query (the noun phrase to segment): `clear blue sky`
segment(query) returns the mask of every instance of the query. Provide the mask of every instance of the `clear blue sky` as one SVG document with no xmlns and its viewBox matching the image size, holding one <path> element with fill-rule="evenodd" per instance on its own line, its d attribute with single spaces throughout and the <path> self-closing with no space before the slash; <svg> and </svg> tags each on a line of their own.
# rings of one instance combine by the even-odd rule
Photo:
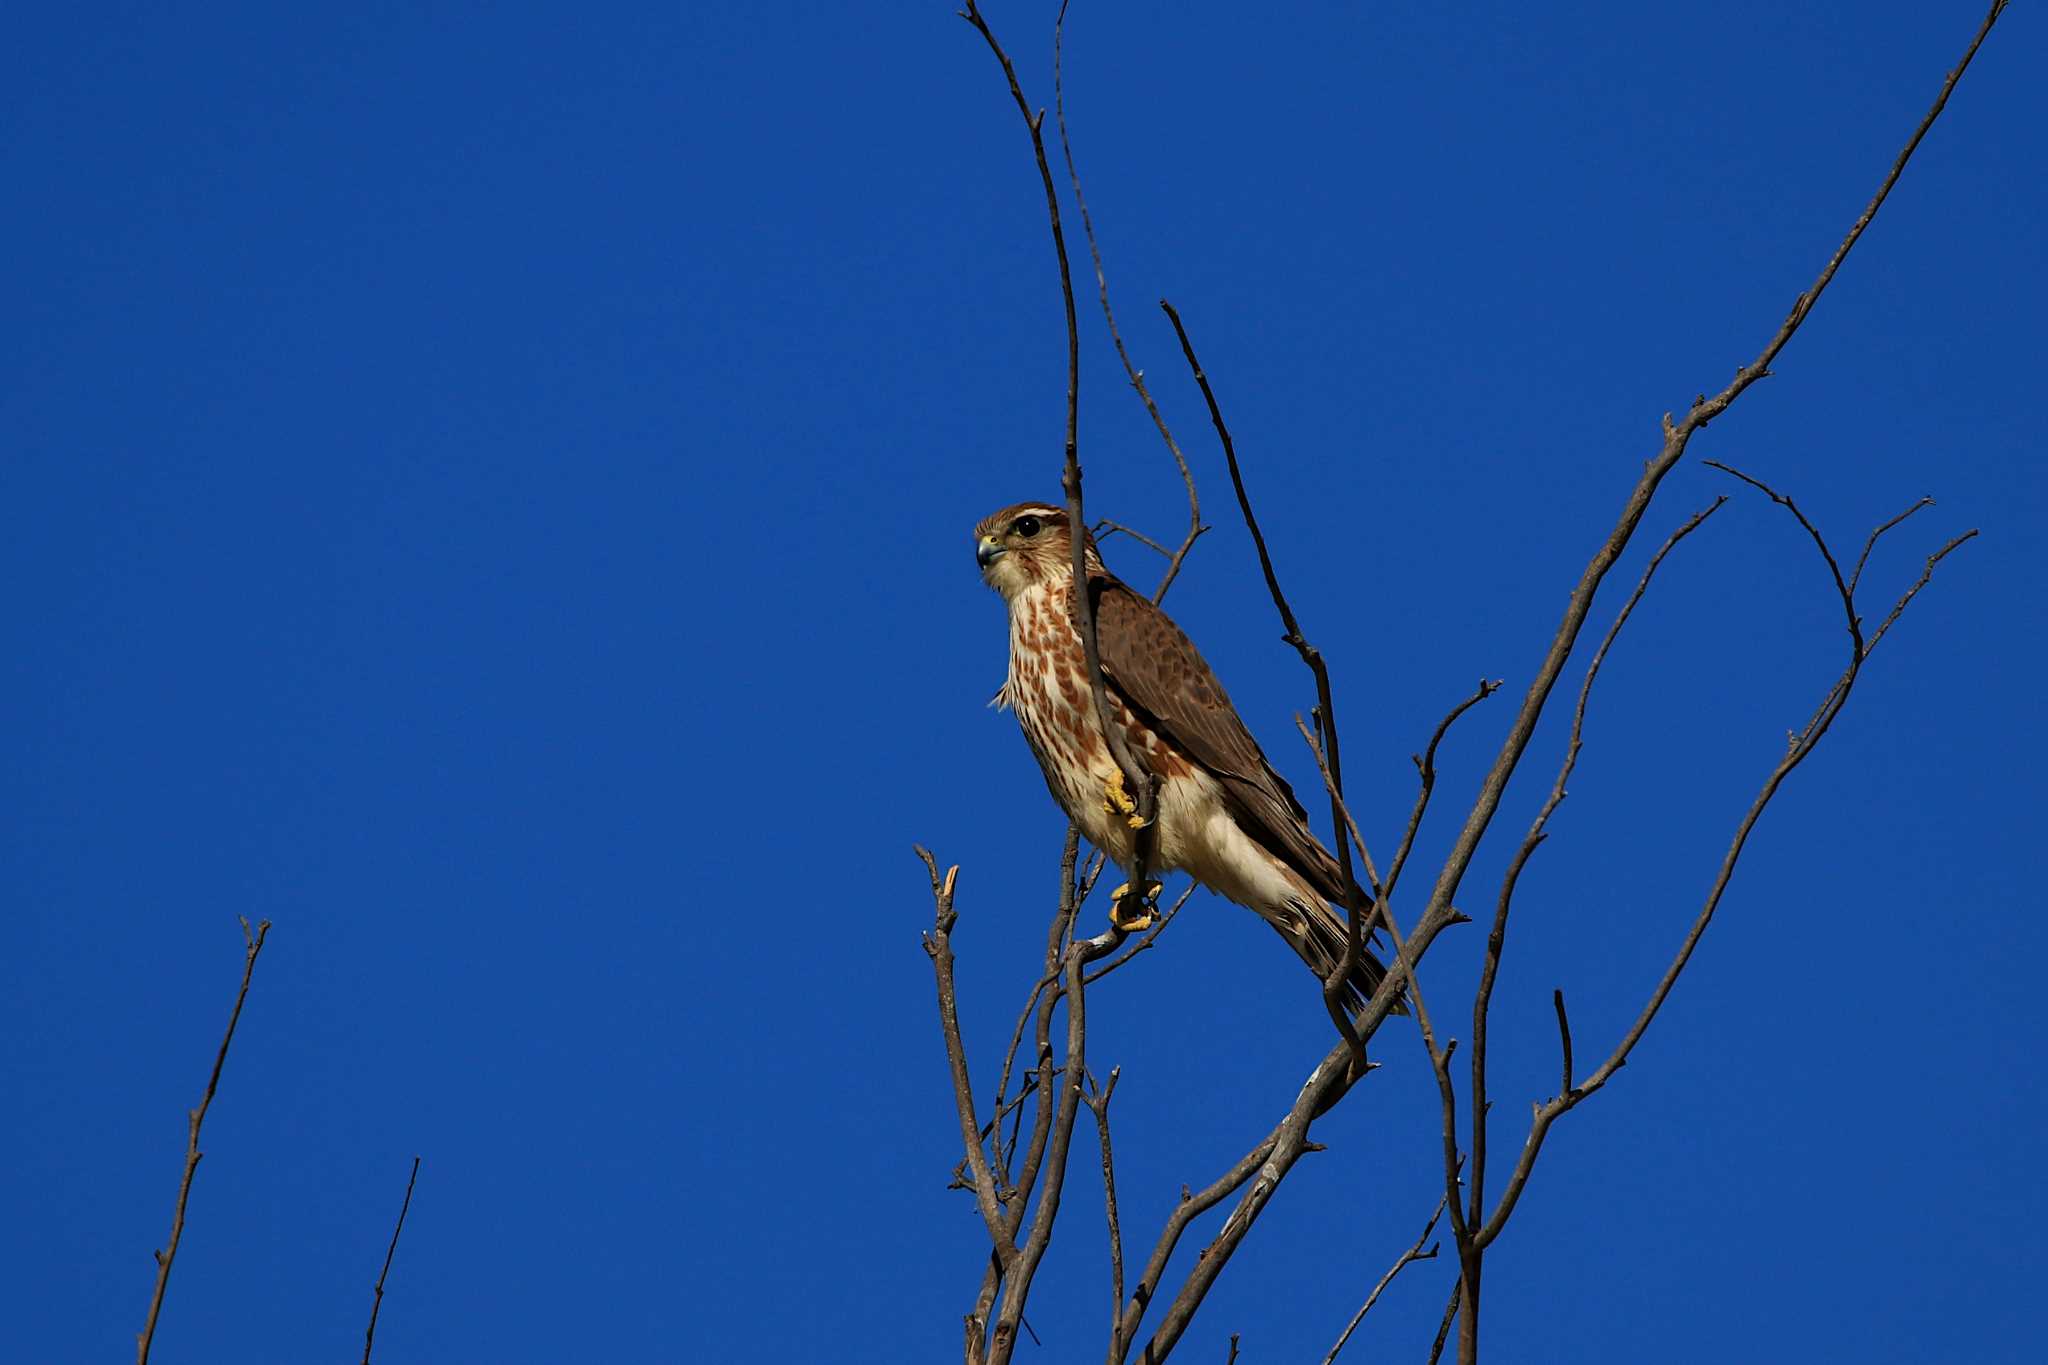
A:
<svg viewBox="0 0 2048 1365">
<path fill-rule="evenodd" d="M 1011 720 L 983 707 L 1004 673 L 1001 606 L 976 580 L 966 530 L 988 509 L 1057 492 L 1064 350 L 1037 175 L 993 61 L 948 5 L 236 5 L 24 7 L 0 56 L 0 176 L 10 188 L 0 366 L 0 692 L 11 735 L 0 839 L 7 1355 L 24 1362 L 123 1359 L 142 1320 L 185 1136 L 240 968 L 239 914 L 275 921 L 215 1110 L 155 1357 L 166 1364 L 349 1358 L 413 1154 L 425 1160 L 379 1332 L 379 1361 L 955 1359 L 984 1234 L 947 1174 L 959 1156 L 920 934 L 931 912 L 913 840 L 964 866 L 959 947 L 968 1039 L 986 1064 L 1029 984 L 1062 826 Z M 1629 6 L 1080 4 L 1069 26 L 1070 115 L 1128 338 L 1193 458 L 1213 523 L 1170 601 L 1282 768 L 1314 787 L 1290 718 L 1312 695 L 1272 619 L 1204 416 L 1153 300 L 1183 309 L 1232 420 L 1284 578 L 1338 679 L 1349 778 L 1372 838 L 1391 843 L 1427 730 L 1483 674 L 1508 685 L 1446 748 L 1440 810 L 1419 857 L 1442 853 L 1581 568 L 1657 440 L 1657 420 L 1752 357 L 1859 210 L 1982 14 L 1979 4 Z M 1981 526 L 1878 654 L 1843 723 L 1770 814 L 1703 950 L 1631 1067 L 1561 1126 L 1488 1276 L 1488 1336 L 1515 1360 L 2031 1360 L 2038 1345 L 2041 988 L 2042 319 L 2048 312 L 2039 7 L 2009 14 L 1879 221 L 1770 378 L 1694 446 L 1788 488 L 1842 545 L 1924 492 L 1939 498 L 1877 556 L 1872 592 L 1902 587 L 1933 543 Z M 1497 1149 L 1556 1084 L 1550 990 L 1569 991 L 1582 1056 L 1605 1050 L 1661 970 L 1755 786 L 1839 665 L 1838 608 L 1790 520 L 1741 495 L 1670 566 L 1614 658 L 1570 799 L 1527 879 L 1496 1010 Z M 1329 1035 L 1318 997 L 1290 954 L 1245 911 L 1200 895 L 1158 949 L 1095 996 L 1092 1058 L 1124 1067 L 1116 1102 L 1127 1235 L 1144 1246 L 1183 1181 L 1202 1185 L 1277 1118 Z M 1192 1329 L 1190 1359 L 1315 1359 L 1436 1198 L 1435 1096 L 1410 1031 L 1392 1028 L 1380 1071 L 1330 1122 Z M 1091 510 L 1168 536 L 1185 518 L 1179 484 L 1088 313 L 1082 434 Z M 1071 1214 L 1033 1299 L 1041 1362 L 1095 1358 L 1108 1296 L 1093 1160 L 1075 1159 Z M 1450 1274 L 1441 1261 L 1397 1283 L 1352 1347 L 1362 1358 L 1417 1358 Z M 1050 4 L 992 6 L 1035 100 L 1049 102 Z M 1645 524 L 1650 544 L 1728 483 L 1691 459 Z M 1481 942 L 1476 928 L 1442 941 L 1426 983 L 1455 1017 Z M 1552 723 L 1502 813 L 1502 835 L 1525 828 L 1558 757 Z M 1491 900 L 1508 837 L 1467 883 L 1471 909 Z M 1112 562 L 1149 584 L 1154 560 L 1125 543 Z"/>
</svg>

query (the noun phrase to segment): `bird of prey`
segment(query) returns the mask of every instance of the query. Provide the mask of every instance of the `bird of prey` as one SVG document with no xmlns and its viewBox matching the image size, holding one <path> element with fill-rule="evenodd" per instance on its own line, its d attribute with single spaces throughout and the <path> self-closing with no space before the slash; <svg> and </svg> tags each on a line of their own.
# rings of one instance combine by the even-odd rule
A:
<svg viewBox="0 0 2048 1365">
<path fill-rule="evenodd" d="M 1347 888 L 1338 864 L 1310 830 L 1305 811 L 1249 733 L 1211 670 L 1185 635 L 1156 605 L 1109 573 L 1083 528 L 1087 573 L 1108 707 L 1133 756 L 1157 782 L 1153 871 L 1185 871 L 1197 882 L 1266 919 L 1322 981 L 1337 967 L 1347 942 L 1346 919 L 1332 905 L 1354 904 L 1369 914 L 1371 899 L 1354 884 Z M 1014 711 L 1054 798 L 1092 844 L 1126 868 L 1134 856 L 1135 805 L 1107 745 L 1086 673 L 1083 642 L 1073 620 L 1072 528 L 1064 508 L 1029 501 L 1007 507 L 981 520 L 973 532 L 981 576 L 1005 599 L 1010 625 L 1009 669 L 996 703 Z M 1364 952 L 1343 991 L 1354 1014 L 1386 975 L 1383 964 Z M 1114 895 L 1112 919 L 1124 928 L 1143 927 L 1156 884 Z"/>
</svg>

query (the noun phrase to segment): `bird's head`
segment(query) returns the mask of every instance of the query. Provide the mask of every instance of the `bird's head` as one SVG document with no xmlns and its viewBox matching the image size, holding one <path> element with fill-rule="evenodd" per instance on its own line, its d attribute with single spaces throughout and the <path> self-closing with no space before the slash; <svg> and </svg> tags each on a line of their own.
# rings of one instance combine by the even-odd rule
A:
<svg viewBox="0 0 2048 1365">
<path fill-rule="evenodd" d="M 1027 502 L 1009 506 L 983 519 L 974 529 L 976 559 L 985 581 L 1009 601 L 1036 585 L 1065 586 L 1071 582 L 1072 536 L 1066 510 L 1047 503 Z M 1102 570 L 1091 535 L 1084 544 L 1090 570 Z"/>
</svg>

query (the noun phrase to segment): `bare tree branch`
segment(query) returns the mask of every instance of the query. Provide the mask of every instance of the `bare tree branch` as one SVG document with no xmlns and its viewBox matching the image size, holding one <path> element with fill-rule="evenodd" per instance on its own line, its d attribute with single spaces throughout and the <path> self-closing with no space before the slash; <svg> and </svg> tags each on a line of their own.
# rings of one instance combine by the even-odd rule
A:
<svg viewBox="0 0 2048 1365">
<path fill-rule="evenodd" d="M 1104 1182 L 1106 1218 L 1111 1261 L 1112 1295 L 1110 1365 L 1115 1365 L 1121 1358 L 1121 1340 L 1120 1333 L 1124 1283 L 1123 1248 L 1115 1183 L 1114 1158 L 1109 1123 L 1108 1109 L 1121 1069 L 1112 1067 L 1107 1083 L 1093 1094 L 1083 1093 L 1081 1097 L 1094 1116 L 1098 1131 Z"/>
<path fill-rule="evenodd" d="M 1459 1312 L 1462 1296 L 1462 1279 L 1453 1281 L 1447 1303 L 1429 1353 L 1426 1359 L 1426 1365 L 1437 1365 L 1447 1340 L 1450 1329 Z"/>
<path fill-rule="evenodd" d="M 1662 482 L 1679 461 L 1693 435 L 1727 411 L 1751 385 L 1763 376 L 1808 316 L 1875 215 L 2006 5 L 2006 0 L 1995 0 L 1960 63 L 1950 72 L 1936 100 L 1895 161 L 1882 184 L 1810 288 L 1799 296 L 1786 318 L 1755 359 L 1741 368 L 1727 386 L 1713 397 L 1697 400 L 1681 420 L 1663 419 L 1664 443 L 1635 485 L 1612 532 L 1582 574 L 1550 646 L 1436 884 L 1417 934 L 1430 935 L 1448 908 L 1526 747 L 1605 575 L 1624 550 Z"/>
<path fill-rule="evenodd" d="M 1006 1234 L 1012 1243 L 1021 1228 L 1054 1126 L 1056 1093 L 1051 1035 L 1052 1014 L 1059 1001 L 1059 992 L 1049 988 L 1039 996 L 1034 1031 L 1034 1069 L 1028 1087 L 1037 1094 L 1023 1161 L 1013 1187 L 1007 1191 L 1008 1206 L 1004 1222 Z M 1067 940 L 1086 885 L 1073 878 L 1073 862 L 1078 836 L 1071 824 L 1062 860 L 1060 900 L 1048 932 L 1045 960 L 1047 976 L 1056 982 L 1064 956 L 1069 952 Z M 993 1254 L 986 1266 L 971 1320 L 985 1333 L 1003 1285 L 1004 1262 Z M 982 1336 L 976 1335 L 976 1350 L 968 1355 L 971 1362 L 984 1361 Z M 1010 1151 L 1003 1156 L 1006 1171 L 1014 1155 L 1016 1137 L 1013 1131 Z M 1028 1328 L 1020 1311 L 1016 1321 Z"/>
<path fill-rule="evenodd" d="M 1623 605 L 1589 663 L 1575 705 L 1563 760 L 1551 789 L 1504 876 L 1486 946 L 1480 982 L 1474 997 L 1471 1069 L 1472 1102 L 1471 1175 L 1468 1187 L 1468 1223 L 1476 1224 L 1483 1218 L 1489 1100 L 1487 1088 L 1487 1029 L 1491 1000 L 1503 950 L 1514 892 L 1525 865 L 1547 835 L 1547 823 L 1567 795 L 1567 785 L 1581 750 L 1589 697 L 1606 656 L 1637 607 L 1666 556 L 1727 502 L 1723 495 L 1677 528 L 1651 557 L 1633 592 Z"/>
<path fill-rule="evenodd" d="M 1278 1127 L 1208 1187 L 1193 1195 L 1183 1189 L 1181 1201 L 1167 1220 L 1119 1322 L 1119 1335 L 1126 1354 L 1181 1236 L 1190 1222 L 1229 1197 L 1257 1172 L 1271 1154 L 1280 1136 Z"/>
<path fill-rule="evenodd" d="M 1319 650 L 1306 639 L 1279 583 L 1270 554 L 1247 494 L 1232 438 L 1211 385 L 1176 309 L 1164 298 L 1160 304 L 1176 331 L 1186 360 L 1204 398 L 1223 449 L 1239 506 L 1256 548 L 1263 576 L 1284 627 L 1283 640 L 1294 647 L 1313 676 L 1316 685 L 1318 726 L 1324 734 L 1332 780 L 1331 786 L 1333 831 L 1347 903 L 1347 938 L 1345 952 L 1323 985 L 1325 1006 L 1335 1026 L 1352 1050 L 1354 1065 L 1362 1075 L 1367 1066 L 1363 1041 L 1344 1004 L 1343 987 L 1361 959 L 1363 936 L 1370 930 L 1360 917 L 1369 919 L 1371 906 L 1358 904 L 1357 882 L 1337 811 L 1342 792 L 1342 768 L 1333 698 L 1327 667 Z"/>
<path fill-rule="evenodd" d="M 1072 150 L 1064 111 L 1062 65 L 1062 34 L 1069 0 L 1063 0 L 1054 28 L 1054 80 L 1056 125 L 1076 204 L 1096 274 L 1100 304 L 1113 344 L 1131 385 L 1141 399 L 1174 460 L 1186 488 L 1189 505 L 1189 528 L 1178 549 L 1170 551 L 1143 537 L 1138 538 L 1168 557 L 1169 564 L 1151 600 L 1160 604 L 1196 540 L 1207 528 L 1201 524 L 1198 493 L 1190 467 L 1144 382 L 1143 373 L 1133 365 L 1117 326 L 1108 290 L 1102 256 L 1093 228 Z M 1132 535 L 1128 528 L 1116 527 Z"/>
<path fill-rule="evenodd" d="M 1072 550 L 1072 621 L 1082 641 L 1087 677 L 1103 739 L 1133 798 L 1132 862 L 1130 887 L 1142 898 L 1157 831 L 1157 782 L 1132 753 L 1121 726 L 1116 724 L 1106 691 L 1088 568 L 1082 468 L 1078 459 L 1078 401 L 1079 367 L 1078 331 L 1069 260 L 1057 194 L 1042 136 L 1043 111 L 1034 114 L 1022 91 L 1012 63 L 973 0 L 967 0 L 962 15 L 978 30 L 999 62 L 1030 137 L 1047 204 L 1050 227 L 1055 246 L 1066 323 L 1068 370 L 1063 486 Z"/>
<path fill-rule="evenodd" d="M 934 929 L 923 937 L 924 948 L 933 963 L 943 1035 L 964 1147 L 973 1177 L 973 1190 L 997 1258 L 1007 1265 L 1015 1250 L 998 1201 L 998 1187 L 980 1138 L 970 1075 L 959 1023 L 950 934 L 957 917 L 953 902 L 959 867 L 951 866 L 941 877 L 934 856 L 920 845 L 915 850 L 928 869 L 935 906 Z"/>
<path fill-rule="evenodd" d="M 1086 977 L 1085 984 L 1092 984 L 1126 964 L 1146 950 L 1150 949 L 1187 902 L 1196 887 L 1192 881 L 1171 906 L 1139 941 L 1132 945 L 1122 954 Z"/>
<path fill-rule="evenodd" d="M 1923 495 L 1902 512 L 1875 528 L 1867 537 L 1849 581 L 1848 592 L 1853 597 L 1860 582 L 1861 577 L 1877 541 L 1885 534 L 1924 508 L 1934 505 L 1934 498 Z"/>
<path fill-rule="evenodd" d="M 421 1159 L 415 1156 L 402 1204 L 387 1251 L 387 1255 L 374 1288 L 373 1306 L 366 1331 L 363 1365 L 370 1365 L 371 1354 L 386 1281 L 409 1207 Z"/>
<path fill-rule="evenodd" d="M 1342 1349 L 1382 1293 L 1405 1267 L 1413 1262 L 1435 1258 L 1439 1252 L 1436 1245 L 1424 1247 L 1447 1206 L 1447 1198 L 1440 1201 L 1413 1245 L 1403 1252 L 1376 1284 L 1361 1307 L 1351 1319 L 1325 1357 L 1322 1365 L 1333 1365 Z"/>
<path fill-rule="evenodd" d="M 272 922 L 260 920 L 253 934 L 245 916 L 239 920 L 245 937 L 245 967 L 233 1007 L 200 1104 L 188 1113 L 188 1147 L 176 1201 L 172 1228 L 165 1248 L 154 1253 L 158 1271 L 144 1327 L 138 1335 L 138 1365 L 147 1364 L 171 1269 L 181 1240 L 193 1178 L 203 1154 L 198 1145 L 204 1118 L 215 1096 L 239 1017 L 246 999 L 255 966 Z"/>
<path fill-rule="evenodd" d="M 1459 887 L 1525 753 L 1553 689 L 1573 651 L 1603 579 L 1626 550 L 1665 477 L 1682 458 L 1692 436 L 1723 414 L 1755 381 L 1763 377 L 1808 316 L 1892 188 L 2005 6 L 2002 0 L 1992 6 L 1971 44 L 1877 191 L 1809 289 L 1801 294 L 1765 347 L 1716 396 L 1699 398 L 1680 420 L 1664 415 L 1662 446 L 1644 468 L 1607 537 L 1582 574 L 1536 672 L 1410 932 L 1403 937 L 1387 901 L 1413 844 L 1433 787 L 1435 747 L 1452 720 L 1492 690 L 1488 685 L 1448 717 L 1429 747 L 1429 757 L 1418 761 L 1423 787 L 1385 884 L 1365 860 L 1380 902 L 1348 905 L 1350 931 L 1344 968 L 1354 966 L 1374 917 L 1384 918 L 1398 951 L 1386 978 L 1354 1021 L 1339 1007 L 1331 1011 L 1344 1037 L 1310 1073 L 1285 1117 L 1263 1141 L 1199 1196 L 1187 1195 L 1169 1218 L 1128 1302 L 1121 1305 L 1112 1334 L 1111 1360 L 1127 1355 L 1181 1235 L 1196 1217 L 1235 1194 L 1235 1205 L 1174 1296 L 1142 1353 L 1147 1361 L 1163 1360 L 1182 1336 L 1192 1316 L 1280 1182 L 1304 1152 L 1317 1149 L 1307 1136 L 1314 1119 L 1340 1100 L 1364 1073 L 1363 1047 L 1398 1004 L 1404 989 L 1411 993 L 1451 1124 L 1446 1130 L 1447 1177 L 1444 1203 L 1461 1246 L 1461 1285 L 1447 1309 L 1436 1350 L 1453 1319 L 1461 1319 L 1461 1359 L 1476 1360 L 1479 1259 L 1513 1210 L 1550 1122 L 1605 1083 L 1647 1027 L 1712 914 L 1750 828 L 1780 781 L 1818 742 L 1845 701 L 1861 662 L 1931 576 L 1935 565 L 1969 536 L 1959 537 L 1930 558 L 1921 579 L 1901 597 L 1883 623 L 1865 641 L 1850 598 L 1877 540 L 1903 517 L 1874 530 L 1847 579 L 1823 541 L 1788 499 L 1784 501 L 1822 550 L 1847 611 L 1854 658 L 1742 822 L 1707 903 L 1669 972 L 1616 1052 L 1586 1081 L 1573 1083 L 1570 1030 L 1561 992 L 1554 995 L 1564 1056 L 1561 1095 L 1542 1108 L 1520 1160 L 1491 1216 L 1479 1226 L 1480 1195 L 1474 1190 L 1469 1220 L 1457 1186 L 1455 1096 L 1449 1083 L 1448 1065 L 1456 1040 L 1440 1048 L 1414 982 L 1415 968 L 1443 929 L 1464 919 L 1453 904 Z M 1035 1118 L 1015 1185 L 1006 1190 L 990 1184 L 997 1214 L 990 1222 L 992 1252 L 974 1314 L 967 1321 L 969 1361 L 999 1360 L 1008 1360 L 1031 1281 L 1056 1221 L 1076 1107 L 1091 1100 L 1086 1083 L 1084 992 L 1091 978 L 1086 964 L 1121 947 L 1122 934 L 1113 932 L 1091 940 L 1072 939 L 1076 903 L 1070 903 L 1065 914 L 1054 917 L 1045 972 L 1021 1018 L 1036 1016 L 1036 1059 L 1027 1088 L 1036 1090 Z M 1078 438 L 1078 332 L 1068 256 L 1042 132 L 1043 112 L 1034 114 L 1025 99 L 1011 63 L 971 0 L 964 15 L 980 32 L 999 61 L 1032 140 L 1058 259 L 1067 326 L 1069 372 L 1064 484 L 1070 523 L 1076 529 L 1075 622 L 1081 634 L 1099 721 L 1118 767 L 1138 797 L 1140 815 L 1148 821 L 1156 809 L 1157 787 L 1134 761 L 1118 726 L 1113 724 L 1101 676 L 1092 602 L 1087 591 Z M 1223 444 L 1238 499 L 1259 554 L 1262 570 L 1288 636 L 1318 680 L 1317 726 L 1327 757 L 1326 778 L 1347 887 L 1358 884 L 1351 874 L 1351 850 L 1356 847 L 1364 859 L 1364 844 L 1344 807 L 1337 733 L 1327 674 L 1319 654 L 1307 642 L 1280 587 L 1262 534 L 1253 514 L 1229 432 L 1212 389 L 1173 307 L 1161 302 L 1174 325 Z M 978 1203 L 985 1174 L 1008 1173 L 1009 1159 L 1000 1155 L 990 1167 L 971 1099 L 962 1082 L 962 1136 L 975 1172 Z M 1055 92 L 1061 115 L 1062 145 L 1094 259 L 1107 322 L 1116 334 L 1099 250 L 1080 195 L 1080 183 L 1065 130 L 1058 69 L 1060 30 L 1055 26 Z M 1162 594 L 1201 526 L 1190 473 L 1168 437 L 1190 491 L 1190 535 L 1171 564 Z M 1052 1015 L 1064 997 L 1068 1008 L 1065 1055 L 1056 1061 L 1052 1035 Z M 1152 838 L 1142 827 L 1136 839 L 1133 884 L 1142 887 Z M 994 1133 L 1004 1114 L 1009 1062 L 989 1131 Z M 1482 1093 L 1475 1093 L 1475 1122 L 1483 1133 L 1485 1106 Z M 1530 842 L 1518 859 L 1503 897 L 1511 896 L 1512 880 L 1534 845 Z M 1139 377 L 1117 338 L 1118 349 L 1135 384 Z M 1073 885 L 1070 867 L 1063 877 L 1063 898 Z M 1343 974 L 1326 983 L 1326 1004 Z M 1020 1248 L 1017 1237 L 1029 1217 L 1030 1229 Z M 1042 1174 L 1045 1185 L 1032 1204 L 1032 1191 Z M 1114 1219 L 1114 1197 L 1106 1185 L 1106 1202 Z M 1024 1110 L 1021 1094 L 1014 1110 L 1020 1123 Z M 1107 1157 L 1107 1123 L 1099 1128 Z M 936 897 L 941 879 L 931 863 Z M 956 1019 L 948 1049 L 958 1044 Z"/>
<path fill-rule="evenodd" d="M 1699 913 L 1644 1008 L 1605 1061 L 1589 1076 L 1538 1107 L 1522 1151 L 1499 1202 L 1476 1236 L 1482 1250 L 1500 1234 L 1521 1195 L 1550 1128 L 1556 1119 L 1599 1091 L 1624 1064 L 1653 1021 L 1711 921 L 1754 828 L 1786 777 L 1813 752 L 1845 705 L 1876 637 L 1866 642 L 1857 623 L 1855 604 L 1831 550 L 1792 501 L 1749 475 L 1727 471 L 1757 487 L 1790 512 L 1815 543 L 1828 567 L 1851 625 L 1850 656 L 1844 670 L 1827 691 L 1821 707 L 1774 768 L 1740 822 Z M 1896 601 L 1884 624 L 1887 629 L 1930 579 L 1940 561 L 1978 533 L 1974 529 L 1954 538 L 1929 557 L 1921 577 Z M 1558 1002 L 1563 1045 L 1570 1047 L 1560 996 Z"/>
<path fill-rule="evenodd" d="M 1084 973 L 1086 965 L 1117 950 L 1127 935 L 1114 925 L 1103 934 L 1088 940 L 1076 940 L 1066 950 L 1063 963 L 1064 995 L 1067 1013 L 1066 1054 L 1042 1183 L 1026 1240 L 1020 1244 L 1013 1262 L 1004 1266 L 1002 1302 L 990 1337 L 989 1365 L 1002 1365 L 1015 1347 L 1015 1334 L 1034 1276 L 1046 1252 L 1060 1208 L 1073 1128 L 1084 1097 L 1086 1023 Z M 1022 1197 L 1013 1206 L 1013 1214 L 1022 1214 Z M 1053 1002 L 1048 1000 L 1041 1017 L 1049 1016 Z M 1050 1073 L 1050 1053 L 1042 1067 Z M 1050 1077 L 1041 1083 L 1050 1089 Z"/>
<path fill-rule="evenodd" d="M 1942 112 L 1951 93 L 2008 4 L 2008 0 L 1994 0 L 1959 63 L 1948 74 L 1938 96 L 1897 157 L 1882 183 L 1809 290 L 1799 296 L 1790 313 L 1756 360 L 1737 373 L 1735 380 L 1715 398 L 1696 402 L 1686 421 L 1695 429 L 1721 414 L 1748 385 L 1770 373 L 1769 366 L 1806 318 L 1888 196 L 1918 146 Z M 1674 429 L 1667 414 L 1664 425 L 1668 436 L 1685 430 L 1685 423 Z"/>
<path fill-rule="evenodd" d="M 1098 545 L 1110 535 L 1120 533 L 1136 541 L 1164 557 L 1172 559 L 1174 552 L 1150 537 L 1118 522 L 1105 518 L 1096 523 L 1091 532 L 1096 538 Z"/>
<path fill-rule="evenodd" d="M 1864 646 L 1864 658 L 1866 662 L 1878 644 L 1896 622 L 1910 603 L 1931 581 L 1934 569 L 1949 554 L 1980 533 L 1974 528 L 1947 542 L 1925 560 L 1922 573 L 1895 603 L 1877 630 L 1871 633 Z"/>
<path fill-rule="evenodd" d="M 1473 694 L 1454 707 L 1438 725 L 1422 754 L 1411 756 L 1419 775 L 1419 790 L 1403 835 L 1388 871 L 1385 885 L 1381 889 L 1381 900 L 1390 900 L 1409 855 L 1433 793 L 1436 777 L 1435 757 L 1439 746 L 1454 723 L 1474 706 L 1495 694 L 1503 686 L 1502 681 L 1482 679 Z"/>
<path fill-rule="evenodd" d="M 1141 1359 L 1148 1365 L 1163 1361 L 1181 1337 L 1204 1298 L 1297 1160 L 1309 1149 L 1308 1130 L 1315 1118 L 1338 1102 L 1363 1074 L 1352 1066 L 1352 1045 L 1341 1040 L 1308 1076 L 1289 1111 L 1272 1133 L 1231 1171 L 1244 1192 L 1169 1304 Z M 1168 1224 L 1177 1238 L 1175 1223 L 1189 1206 L 1185 1202 Z M 1262 1150 L 1266 1155 L 1254 1162 L 1251 1158 Z M 1384 986 L 1375 1001 L 1386 995 Z M 1162 1248 L 1172 1250 L 1162 1237 Z"/>
<path fill-rule="evenodd" d="M 1075 872 L 1080 838 L 1078 826 L 1069 821 L 1063 843 L 1057 908 L 1048 936 L 1044 972 L 1035 985 L 1018 1017 L 1005 1057 L 996 1093 L 994 1122 L 999 1123 L 1014 1063 L 1024 1032 L 1043 993 L 1057 980 L 1059 955 L 1065 938 L 1071 931 L 1072 922 L 1093 881 L 1090 875 L 1086 887 L 1076 883 Z M 1004 1181 L 1008 1180 L 1008 1158 L 999 1149 L 998 1157 Z"/>
<path fill-rule="evenodd" d="M 1453 1228 L 1462 1249 L 1466 1241 L 1464 1216 L 1457 1195 L 1462 1158 L 1457 1147 L 1456 1102 L 1447 1067 L 1458 1042 L 1453 1038 L 1441 1048 L 1418 981 L 1412 979 L 1406 984 L 1418 1025 L 1418 1031 L 1439 1088 L 1445 1193 L 1452 1217 Z M 1320 774 L 1338 809 L 1340 841 L 1347 835 L 1370 865 L 1357 825 L 1341 795 L 1334 793 L 1334 775 L 1315 737 L 1297 715 L 1296 724 L 1317 764 Z M 1379 912 L 1398 953 L 1404 941 L 1386 898 L 1382 896 Z"/>
<path fill-rule="evenodd" d="M 1561 1057 L 1561 1078 L 1560 1093 L 1569 1093 L 1573 1088 L 1574 1065 L 1572 1040 L 1563 990 L 1559 988 L 1553 990 L 1553 1003 L 1559 1029 Z"/>
</svg>

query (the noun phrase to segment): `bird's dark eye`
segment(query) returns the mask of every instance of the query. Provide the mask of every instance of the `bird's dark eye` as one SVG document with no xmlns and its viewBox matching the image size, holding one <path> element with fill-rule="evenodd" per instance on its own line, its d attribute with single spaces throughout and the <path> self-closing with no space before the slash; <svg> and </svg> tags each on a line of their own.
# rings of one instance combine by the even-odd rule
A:
<svg viewBox="0 0 2048 1365">
<path fill-rule="evenodd" d="M 1042 522 L 1037 516 L 1027 515 L 1018 519 L 1013 526 L 1015 533 L 1024 538 L 1030 538 L 1036 536 L 1042 528 Z"/>
</svg>

